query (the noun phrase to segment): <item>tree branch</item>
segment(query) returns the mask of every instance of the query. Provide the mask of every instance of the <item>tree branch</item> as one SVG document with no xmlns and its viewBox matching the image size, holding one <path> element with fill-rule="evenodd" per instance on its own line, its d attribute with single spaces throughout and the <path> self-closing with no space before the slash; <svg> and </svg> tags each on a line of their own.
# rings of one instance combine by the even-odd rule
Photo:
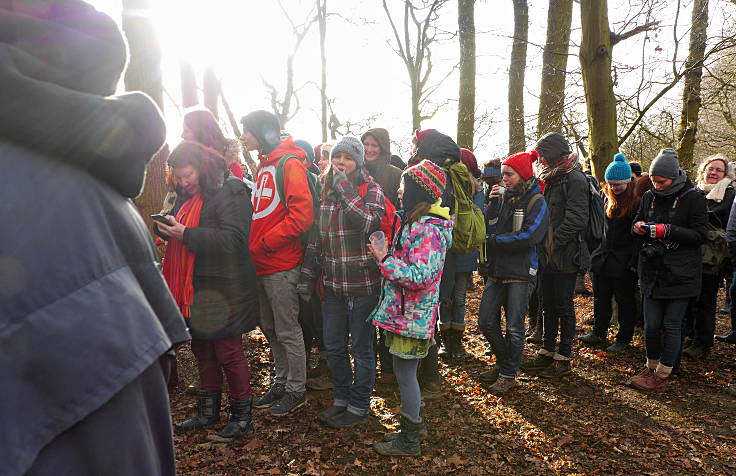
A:
<svg viewBox="0 0 736 476">
<path fill-rule="evenodd" d="M 615 33 L 611 32 L 611 47 L 622 41 L 641 33 L 653 30 L 657 28 L 661 22 L 659 21 L 652 21 L 642 25 L 634 28 L 625 32 L 621 33 Z"/>
</svg>

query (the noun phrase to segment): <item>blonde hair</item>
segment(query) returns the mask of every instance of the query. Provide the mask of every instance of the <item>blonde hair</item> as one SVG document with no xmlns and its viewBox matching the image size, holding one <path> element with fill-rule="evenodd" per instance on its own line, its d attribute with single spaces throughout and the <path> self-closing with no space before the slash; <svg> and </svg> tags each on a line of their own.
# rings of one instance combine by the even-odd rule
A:
<svg viewBox="0 0 736 476">
<path fill-rule="evenodd" d="M 705 170 L 709 164 L 715 161 L 719 161 L 723 162 L 726 173 L 725 177 L 727 177 L 734 181 L 735 176 L 733 167 L 726 157 L 725 155 L 719 153 L 707 157 L 701 161 L 699 169 L 698 180 L 699 182 L 704 183 L 705 181 Z"/>
</svg>

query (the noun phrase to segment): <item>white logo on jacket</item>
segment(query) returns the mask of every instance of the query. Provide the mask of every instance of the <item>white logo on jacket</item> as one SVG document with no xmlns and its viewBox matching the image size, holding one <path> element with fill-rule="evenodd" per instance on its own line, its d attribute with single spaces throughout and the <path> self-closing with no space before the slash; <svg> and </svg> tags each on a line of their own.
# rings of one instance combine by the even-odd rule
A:
<svg viewBox="0 0 736 476">
<path fill-rule="evenodd" d="M 275 177 L 276 168 L 271 165 L 261 169 L 256 180 L 256 190 L 252 200 L 254 209 L 253 220 L 261 219 L 271 214 L 277 208 L 280 203 L 280 197 L 276 190 Z"/>
</svg>

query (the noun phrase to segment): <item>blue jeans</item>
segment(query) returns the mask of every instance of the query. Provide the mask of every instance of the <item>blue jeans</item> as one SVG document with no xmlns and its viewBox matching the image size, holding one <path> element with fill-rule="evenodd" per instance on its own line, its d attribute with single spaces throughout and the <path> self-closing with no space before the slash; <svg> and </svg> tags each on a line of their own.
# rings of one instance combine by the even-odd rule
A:
<svg viewBox="0 0 736 476">
<path fill-rule="evenodd" d="M 645 335 L 645 342 L 647 358 L 660 361 L 663 366 L 673 367 L 678 360 L 681 349 L 682 341 L 681 337 L 683 322 L 688 305 L 689 299 L 655 299 L 645 296 L 644 301 Z"/>
<path fill-rule="evenodd" d="M 577 273 L 542 273 L 540 281 L 542 290 L 542 300 L 544 311 L 543 348 L 549 352 L 555 352 L 555 346 L 559 329 L 560 336 L 559 354 L 566 357 L 571 357 L 576 325 L 576 317 L 573 303 Z"/>
<path fill-rule="evenodd" d="M 333 384 L 334 405 L 345 407 L 354 414 L 365 415 L 370 412 L 370 398 L 375 382 L 376 364 L 373 346 L 375 327 L 366 320 L 378 303 L 378 296 L 338 297 L 330 289 L 326 289 L 323 307 L 323 322 L 324 342 Z M 348 339 L 352 342 L 350 351 L 355 365 L 355 372 L 353 372 L 348 351 Z"/>
<path fill-rule="evenodd" d="M 499 283 L 489 278 L 485 286 L 480 306 L 478 322 L 479 327 L 491 346 L 496 357 L 496 361 L 500 371 L 500 375 L 504 377 L 515 378 L 519 368 L 524 346 L 524 320 L 528 307 L 530 283 L 526 282 Z M 506 320 L 506 336 L 502 335 L 501 324 L 501 307 L 505 308 Z"/>
<path fill-rule="evenodd" d="M 441 329 L 451 328 L 461 330 L 465 329 L 465 320 L 466 296 L 468 287 L 472 280 L 472 271 L 466 272 L 456 272 L 454 278 L 454 286 L 452 292 L 452 299 L 449 304 L 440 308 L 439 319 Z"/>
</svg>

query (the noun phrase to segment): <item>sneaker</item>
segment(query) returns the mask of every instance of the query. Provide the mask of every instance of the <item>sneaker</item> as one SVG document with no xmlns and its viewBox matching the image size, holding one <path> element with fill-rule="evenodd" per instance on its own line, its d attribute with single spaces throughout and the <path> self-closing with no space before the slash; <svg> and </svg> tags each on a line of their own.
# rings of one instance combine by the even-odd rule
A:
<svg viewBox="0 0 736 476">
<path fill-rule="evenodd" d="M 599 336 L 594 332 L 592 331 L 578 338 L 582 343 L 593 346 L 603 345 L 607 343 L 606 339 Z"/>
<path fill-rule="evenodd" d="M 489 387 L 489 392 L 494 395 L 500 397 L 506 394 L 519 384 L 518 383 L 515 378 L 512 378 L 500 376 L 493 385 Z"/>
<path fill-rule="evenodd" d="M 421 394 L 422 400 L 434 400 L 438 399 L 442 397 L 442 392 L 440 382 L 424 382 L 421 388 Z"/>
<path fill-rule="evenodd" d="M 632 381 L 636 378 L 637 379 L 647 377 L 649 374 L 654 372 L 654 370 L 649 368 L 650 367 L 645 366 L 641 371 L 627 380 L 626 385 L 632 385 Z"/>
<path fill-rule="evenodd" d="M 478 377 L 478 380 L 484 383 L 491 384 L 495 383 L 499 377 L 500 370 L 496 367 L 494 367 L 489 370 L 481 373 Z"/>
<path fill-rule="evenodd" d="M 269 414 L 273 416 L 284 416 L 305 405 L 307 401 L 305 394 L 305 392 L 287 392 L 269 409 Z"/>
<path fill-rule="evenodd" d="M 335 416 L 330 420 L 326 421 L 328 425 L 334 428 L 345 428 L 369 422 L 369 414 L 361 415 L 357 415 L 347 410 L 340 413 Z"/>
<path fill-rule="evenodd" d="M 266 393 L 259 398 L 253 402 L 253 408 L 259 409 L 268 408 L 282 398 L 285 393 L 285 384 L 273 384 L 267 393 Z"/>
<path fill-rule="evenodd" d="M 665 389 L 667 385 L 667 379 L 661 377 L 655 372 L 652 371 L 645 376 L 636 376 L 631 379 L 631 385 L 638 389 L 646 391 L 660 391 Z"/>
<path fill-rule="evenodd" d="M 616 341 L 611 345 L 606 348 L 607 353 L 619 353 L 625 350 L 628 346 L 629 345 Z"/>
<path fill-rule="evenodd" d="M 520 365 L 521 369 L 529 371 L 542 370 L 552 365 L 554 361 L 553 357 L 541 354 L 537 354 L 534 358 L 523 357 Z"/>
<path fill-rule="evenodd" d="M 333 388 L 333 384 L 330 377 L 329 373 L 320 376 L 307 379 L 306 383 L 306 387 L 311 390 L 318 391 L 324 391 L 329 390 Z"/>
<path fill-rule="evenodd" d="M 547 367 L 540 372 L 537 376 L 544 378 L 560 378 L 567 375 L 571 373 L 571 364 L 569 360 L 554 360 L 553 364 Z"/>
<path fill-rule="evenodd" d="M 335 417 L 346 411 L 346 407 L 334 405 L 324 410 L 318 414 L 318 420 L 331 426 L 333 426 L 332 421 Z"/>
</svg>

